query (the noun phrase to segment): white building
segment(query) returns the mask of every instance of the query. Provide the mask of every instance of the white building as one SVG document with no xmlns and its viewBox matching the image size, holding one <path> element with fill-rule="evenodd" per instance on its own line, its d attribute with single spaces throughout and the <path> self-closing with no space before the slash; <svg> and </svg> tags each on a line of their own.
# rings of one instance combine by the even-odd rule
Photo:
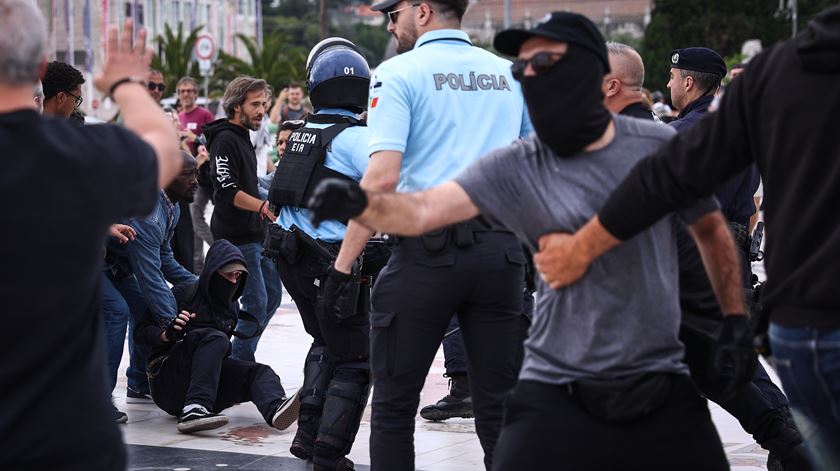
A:
<svg viewBox="0 0 840 471">
<path fill-rule="evenodd" d="M 214 37 L 218 49 L 227 53 L 244 59 L 248 57 L 244 45 L 235 37 L 239 32 L 249 36 L 257 36 L 261 28 L 260 0 L 33 0 L 47 20 L 49 33 L 48 54 L 49 58 L 72 64 L 84 73 L 86 79 L 83 109 L 87 114 L 109 116 L 113 111 L 99 108 L 99 95 L 94 92 L 92 77 L 100 71 L 103 60 L 107 24 L 122 24 L 126 18 L 132 18 L 148 30 L 150 47 L 156 48 L 155 38 L 164 33 L 165 24 L 177 32 L 179 22 L 183 24 L 185 37 L 194 27 L 202 26 L 202 33 L 207 33 Z"/>
</svg>

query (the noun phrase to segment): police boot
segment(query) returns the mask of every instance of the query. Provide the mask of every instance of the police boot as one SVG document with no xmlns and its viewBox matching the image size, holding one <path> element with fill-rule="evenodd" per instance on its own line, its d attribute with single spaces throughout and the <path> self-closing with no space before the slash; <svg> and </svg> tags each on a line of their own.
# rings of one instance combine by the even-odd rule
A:
<svg viewBox="0 0 840 471">
<path fill-rule="evenodd" d="M 808 471 L 812 469 L 807 459 L 801 435 L 795 426 L 789 409 L 786 407 L 771 414 L 754 437 L 759 444 L 770 452 L 768 458 L 767 465 L 768 471 Z"/>
<path fill-rule="evenodd" d="M 290 452 L 295 456 L 304 460 L 312 459 L 315 445 L 315 438 L 317 433 L 328 386 L 332 378 L 334 366 L 325 347 L 312 347 L 307 355 L 304 367 L 304 381 L 300 391 L 300 409 L 298 421 L 298 429 L 290 447 Z"/>
<path fill-rule="evenodd" d="M 427 420 L 436 421 L 440 421 L 455 417 L 468 418 L 474 418 L 473 408 L 467 375 L 452 375 L 449 381 L 450 393 L 434 404 L 427 406 L 421 409 L 420 416 Z"/>
<path fill-rule="evenodd" d="M 345 457 L 350 451 L 359 428 L 362 415 L 366 406 L 370 387 L 370 371 L 357 369 L 337 369 L 334 377 L 329 386 L 316 441 L 313 462 L 315 470 L 332 471 L 354 470 L 353 463 Z"/>
</svg>

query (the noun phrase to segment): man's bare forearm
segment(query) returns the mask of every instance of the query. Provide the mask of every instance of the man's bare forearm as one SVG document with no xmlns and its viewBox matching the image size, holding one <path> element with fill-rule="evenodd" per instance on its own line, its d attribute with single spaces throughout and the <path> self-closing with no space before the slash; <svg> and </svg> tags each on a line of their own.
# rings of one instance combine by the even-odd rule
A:
<svg viewBox="0 0 840 471">
<path fill-rule="evenodd" d="M 409 236 L 417 236 L 435 228 L 424 225 L 425 213 L 424 193 L 388 193 L 368 192 L 368 208 L 354 220 L 369 228 L 381 232 Z"/>
<path fill-rule="evenodd" d="M 702 217 L 693 224 L 689 228 L 696 242 L 711 283 L 720 304 L 722 311 L 726 314 L 736 314 L 745 313 L 745 308 L 742 285 L 741 261 L 728 226 L 720 212 L 716 211 Z"/>
<path fill-rule="evenodd" d="M 264 201 L 254 197 L 240 190 L 235 194 L 233 202 L 235 207 L 245 210 L 253 212 L 259 212 L 262 205 L 263 205 Z"/>
<path fill-rule="evenodd" d="M 374 232 L 354 221 L 350 221 L 338 254 L 334 263 L 334 267 L 340 272 L 347 274 L 351 272 L 353 262 L 357 259 L 364 249 L 367 242 Z"/>
</svg>

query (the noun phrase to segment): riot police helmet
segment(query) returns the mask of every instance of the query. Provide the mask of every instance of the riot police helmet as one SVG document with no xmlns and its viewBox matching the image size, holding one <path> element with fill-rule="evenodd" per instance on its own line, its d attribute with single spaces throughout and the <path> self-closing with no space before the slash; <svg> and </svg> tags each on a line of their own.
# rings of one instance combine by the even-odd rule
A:
<svg viewBox="0 0 840 471">
<path fill-rule="evenodd" d="M 370 79 L 370 69 L 364 57 L 356 46 L 351 42 L 342 38 L 328 38 L 317 44 L 311 51 L 307 60 L 307 86 L 313 107 L 317 110 L 323 108 L 343 108 L 360 114 L 366 109 Z"/>
</svg>

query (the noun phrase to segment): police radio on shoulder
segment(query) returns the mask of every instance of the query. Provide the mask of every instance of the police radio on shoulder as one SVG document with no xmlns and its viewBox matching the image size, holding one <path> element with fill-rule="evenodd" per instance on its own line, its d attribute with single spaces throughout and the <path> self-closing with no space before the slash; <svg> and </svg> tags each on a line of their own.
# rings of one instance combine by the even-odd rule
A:
<svg viewBox="0 0 840 471">
<path fill-rule="evenodd" d="M 113 100 L 114 99 L 113 95 L 117 88 L 127 83 L 136 83 L 146 87 L 147 83 L 145 79 L 141 77 L 135 76 L 130 76 L 120 79 L 113 83 L 109 89 L 107 96 Z"/>
</svg>

